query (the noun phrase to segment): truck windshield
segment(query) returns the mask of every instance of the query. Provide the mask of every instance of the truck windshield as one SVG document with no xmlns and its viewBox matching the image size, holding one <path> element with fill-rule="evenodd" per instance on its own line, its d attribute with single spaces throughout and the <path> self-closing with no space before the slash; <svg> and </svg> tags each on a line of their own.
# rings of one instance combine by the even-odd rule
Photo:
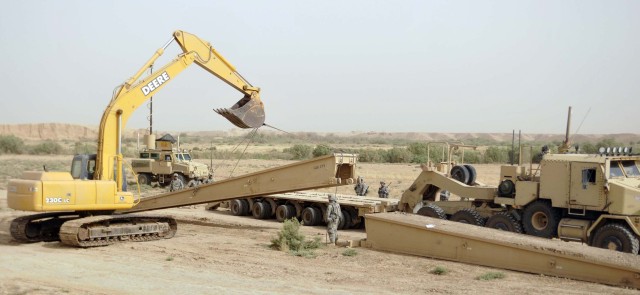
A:
<svg viewBox="0 0 640 295">
<path fill-rule="evenodd" d="M 177 157 L 179 161 L 184 161 L 183 154 L 176 154 L 176 158 Z"/>
<path fill-rule="evenodd" d="M 630 160 L 626 161 L 622 161 L 622 165 L 627 176 L 628 177 L 636 177 L 640 176 L 640 171 L 636 162 L 637 161 Z"/>
<path fill-rule="evenodd" d="M 190 154 L 184 154 L 184 160 L 186 161 L 190 161 L 192 160 L 190 156 Z"/>
<path fill-rule="evenodd" d="M 610 166 L 610 177 L 612 178 L 619 177 L 623 177 L 624 175 L 620 166 L 620 161 L 611 161 Z"/>
</svg>

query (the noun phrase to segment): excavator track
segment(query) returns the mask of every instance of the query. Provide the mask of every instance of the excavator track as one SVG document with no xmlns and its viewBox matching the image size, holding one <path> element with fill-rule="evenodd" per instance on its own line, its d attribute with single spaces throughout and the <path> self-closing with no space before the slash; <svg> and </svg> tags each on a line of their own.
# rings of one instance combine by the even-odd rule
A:
<svg viewBox="0 0 640 295">
<path fill-rule="evenodd" d="M 59 241 L 59 232 L 61 225 L 68 221 L 79 216 L 75 213 L 55 212 L 57 213 L 45 213 L 18 217 L 11 222 L 10 229 L 11 234 L 14 239 L 20 242 L 26 243 Z"/>
<path fill-rule="evenodd" d="M 122 215 L 98 216 L 86 217 L 72 220 L 64 223 L 60 229 L 59 237 L 62 243 L 70 246 L 87 248 L 92 247 L 105 246 L 117 243 L 130 241 L 137 242 L 172 238 L 177 230 L 177 222 L 172 217 L 166 216 L 154 216 L 127 214 Z"/>
</svg>

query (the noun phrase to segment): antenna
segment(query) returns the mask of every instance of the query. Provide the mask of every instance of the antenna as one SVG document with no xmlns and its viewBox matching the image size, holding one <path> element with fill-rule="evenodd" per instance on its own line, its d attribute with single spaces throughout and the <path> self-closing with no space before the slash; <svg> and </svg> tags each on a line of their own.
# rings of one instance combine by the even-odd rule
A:
<svg viewBox="0 0 640 295">
<path fill-rule="evenodd" d="M 572 108 L 570 105 L 568 109 L 567 125 L 566 130 L 565 139 L 563 142 L 562 146 L 559 147 L 558 152 L 561 153 L 566 153 L 569 151 L 570 145 L 570 128 Z"/>
<path fill-rule="evenodd" d="M 580 124 L 573 135 L 570 137 L 574 138 L 572 137 L 578 134 L 580 129 L 590 112 L 591 108 L 592 107 L 590 107 L 584 116 Z"/>
</svg>

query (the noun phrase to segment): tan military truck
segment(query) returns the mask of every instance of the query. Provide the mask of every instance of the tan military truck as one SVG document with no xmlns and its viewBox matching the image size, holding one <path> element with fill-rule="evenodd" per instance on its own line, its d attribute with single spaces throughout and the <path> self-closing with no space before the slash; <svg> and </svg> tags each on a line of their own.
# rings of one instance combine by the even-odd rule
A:
<svg viewBox="0 0 640 295">
<path fill-rule="evenodd" d="M 592 246 L 638 254 L 640 244 L 640 155 L 633 155 L 630 148 L 615 147 L 611 148 L 601 148 L 599 154 L 544 154 L 539 166 L 530 165 L 502 166 L 498 187 L 476 182 L 469 165 L 457 165 L 449 169 L 444 165 L 422 165 L 423 171 L 403 195 L 398 205 L 400 210 L 427 216 L 456 221 L 542 237 L 582 242 Z M 461 197 L 460 201 L 441 201 L 438 192 L 446 190 L 452 194 Z"/>
<path fill-rule="evenodd" d="M 172 179 L 172 174 L 177 173 L 179 179 L 181 179 L 185 185 L 192 179 L 203 179 L 208 177 L 209 169 L 207 165 L 195 162 L 187 150 L 181 150 L 175 146 L 175 139 L 168 134 L 155 141 L 155 148 L 147 148 L 139 152 L 139 158 L 130 160 L 133 171 L 138 175 L 138 183 L 150 185 L 153 182 L 157 182 L 162 186 L 169 185 Z M 152 147 L 154 145 L 147 145 Z"/>
</svg>

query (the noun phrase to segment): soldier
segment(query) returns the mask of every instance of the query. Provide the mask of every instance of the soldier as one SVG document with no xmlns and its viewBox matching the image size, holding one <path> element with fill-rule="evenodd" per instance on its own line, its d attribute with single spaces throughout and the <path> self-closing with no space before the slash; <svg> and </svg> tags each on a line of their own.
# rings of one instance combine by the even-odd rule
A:
<svg viewBox="0 0 640 295">
<path fill-rule="evenodd" d="M 181 190 L 184 188 L 184 185 L 181 179 L 179 178 L 177 173 L 173 173 L 173 178 L 170 185 L 170 192 Z"/>
<path fill-rule="evenodd" d="M 380 187 L 378 191 L 379 198 L 388 198 L 389 194 L 389 186 L 384 183 L 386 182 L 382 181 L 380 183 Z"/>
<path fill-rule="evenodd" d="M 200 184 L 200 180 L 199 182 L 198 178 L 193 178 L 195 179 L 190 180 L 187 185 L 187 187 L 191 188 L 196 187 Z"/>
<path fill-rule="evenodd" d="M 337 202 L 337 199 L 335 195 L 329 194 L 328 197 L 329 203 L 326 210 L 325 215 L 325 219 L 327 222 L 327 231 L 329 238 L 329 244 L 335 246 L 336 242 L 338 238 L 337 232 L 337 228 L 340 221 L 340 215 L 341 211 L 340 206 Z"/>
<path fill-rule="evenodd" d="M 213 175 L 211 172 L 208 176 L 209 177 L 202 182 L 205 184 L 213 183 L 214 182 Z"/>
<path fill-rule="evenodd" d="M 369 186 L 365 183 L 363 178 L 359 176 L 357 180 L 357 183 L 354 189 L 356 193 L 356 195 L 360 196 L 364 196 L 367 195 Z"/>
</svg>

